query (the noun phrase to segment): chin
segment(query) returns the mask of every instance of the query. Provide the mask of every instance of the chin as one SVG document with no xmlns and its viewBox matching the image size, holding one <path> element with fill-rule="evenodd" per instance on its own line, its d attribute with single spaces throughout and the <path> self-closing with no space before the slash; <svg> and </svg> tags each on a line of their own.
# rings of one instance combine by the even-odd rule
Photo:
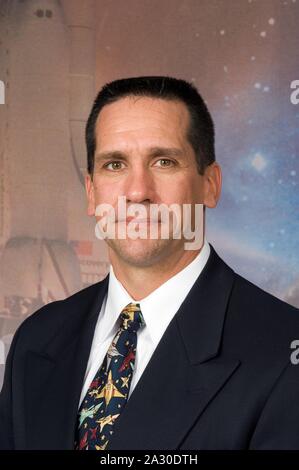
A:
<svg viewBox="0 0 299 470">
<path fill-rule="evenodd" d="M 165 257 L 170 253 L 173 240 L 142 240 L 139 239 L 135 240 L 110 240 L 106 242 L 114 253 L 116 257 L 131 265 L 143 267 L 154 265 Z"/>
</svg>

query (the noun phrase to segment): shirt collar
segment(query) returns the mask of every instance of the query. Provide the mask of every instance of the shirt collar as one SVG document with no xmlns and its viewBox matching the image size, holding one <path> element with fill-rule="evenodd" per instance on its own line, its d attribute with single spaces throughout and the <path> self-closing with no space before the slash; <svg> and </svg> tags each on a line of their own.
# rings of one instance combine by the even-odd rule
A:
<svg viewBox="0 0 299 470">
<path fill-rule="evenodd" d="M 118 318 L 124 307 L 131 302 L 135 303 L 139 303 L 146 325 L 149 334 L 153 342 L 157 343 L 161 337 L 167 326 L 179 308 L 204 267 L 210 255 L 210 248 L 209 243 L 205 241 L 200 253 L 183 269 L 169 279 L 143 299 L 138 301 L 134 300 L 129 294 L 115 275 L 112 265 L 110 265 L 107 299 L 105 311 L 109 315 L 104 315 L 102 329 L 108 335 Z"/>
</svg>

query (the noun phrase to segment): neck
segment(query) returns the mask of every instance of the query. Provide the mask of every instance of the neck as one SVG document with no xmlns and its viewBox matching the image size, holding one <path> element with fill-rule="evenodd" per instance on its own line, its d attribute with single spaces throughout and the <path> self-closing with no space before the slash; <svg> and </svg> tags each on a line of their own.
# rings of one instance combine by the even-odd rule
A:
<svg viewBox="0 0 299 470">
<path fill-rule="evenodd" d="M 143 299 L 173 276 L 182 270 L 193 261 L 203 248 L 197 250 L 185 250 L 177 252 L 168 258 L 156 263 L 151 266 L 136 266 L 128 263 L 116 256 L 115 252 L 110 252 L 110 261 L 112 265 L 115 276 L 134 300 L 138 301 Z"/>
</svg>

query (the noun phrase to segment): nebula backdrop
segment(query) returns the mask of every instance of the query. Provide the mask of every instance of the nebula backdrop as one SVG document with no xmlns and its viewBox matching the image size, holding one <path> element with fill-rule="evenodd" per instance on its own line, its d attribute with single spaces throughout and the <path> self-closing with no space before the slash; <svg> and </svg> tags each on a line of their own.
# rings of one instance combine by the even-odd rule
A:
<svg viewBox="0 0 299 470">
<path fill-rule="evenodd" d="M 207 214 L 207 237 L 221 257 L 239 273 L 265 290 L 299 307 L 299 194 L 298 190 L 299 106 L 291 102 L 291 83 L 299 78 L 299 0 L 26 0 L 20 1 L 0 0 L 0 78 L 6 85 L 6 103 L 0 107 L 0 362 L 4 363 L 12 336 L 20 323 L 43 304 L 64 297 L 104 277 L 109 268 L 105 244 L 95 239 L 93 222 L 87 216 L 83 179 L 85 168 L 84 126 L 94 95 L 106 82 L 123 77 L 143 75 L 168 75 L 186 79 L 194 83 L 207 103 L 215 122 L 216 130 L 216 155 L 223 172 L 223 187 L 219 206 Z"/>
</svg>

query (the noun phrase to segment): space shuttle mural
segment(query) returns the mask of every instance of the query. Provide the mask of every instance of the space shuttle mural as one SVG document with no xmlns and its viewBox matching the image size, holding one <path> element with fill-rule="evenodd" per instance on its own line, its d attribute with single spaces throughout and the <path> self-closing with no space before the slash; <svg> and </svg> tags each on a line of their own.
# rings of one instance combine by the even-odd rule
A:
<svg viewBox="0 0 299 470">
<path fill-rule="evenodd" d="M 86 204 L 83 184 L 86 165 L 86 151 L 84 145 L 84 128 L 95 93 L 94 77 L 95 67 L 95 31 L 94 26 L 95 6 L 93 0 L 0 0 L 0 78 L 5 84 L 6 99 L 4 105 L 0 106 L 0 339 L 7 350 L 11 336 L 22 321 L 41 306 L 51 301 L 64 298 L 104 277 L 109 267 L 102 242 L 96 239 L 92 220 L 86 216 Z"/>
</svg>

